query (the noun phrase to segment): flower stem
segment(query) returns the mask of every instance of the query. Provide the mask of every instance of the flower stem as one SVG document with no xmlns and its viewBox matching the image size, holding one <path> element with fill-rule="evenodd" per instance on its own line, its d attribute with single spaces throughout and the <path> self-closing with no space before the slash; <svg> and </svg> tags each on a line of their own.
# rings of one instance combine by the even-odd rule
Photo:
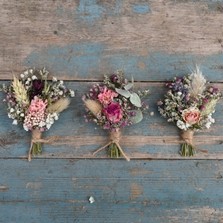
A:
<svg viewBox="0 0 223 223">
<path fill-rule="evenodd" d="M 181 156 L 187 157 L 194 156 L 196 153 L 195 147 L 192 145 L 187 143 L 183 143 L 180 151 L 179 152 Z"/>
<path fill-rule="evenodd" d="M 113 143 L 109 146 L 110 156 L 112 158 L 119 158 L 121 155 L 120 151 L 119 150 L 119 149 L 115 143 Z"/>
<path fill-rule="evenodd" d="M 37 142 L 33 143 L 32 151 L 32 155 L 37 155 L 42 153 L 42 147 L 40 142 Z"/>
</svg>

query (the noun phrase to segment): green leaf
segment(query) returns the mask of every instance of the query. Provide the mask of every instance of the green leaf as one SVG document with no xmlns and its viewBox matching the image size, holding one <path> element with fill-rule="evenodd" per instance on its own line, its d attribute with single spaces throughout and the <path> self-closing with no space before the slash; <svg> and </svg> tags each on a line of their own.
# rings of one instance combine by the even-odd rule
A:
<svg viewBox="0 0 223 223">
<path fill-rule="evenodd" d="M 131 119 L 130 119 L 133 124 L 136 124 L 142 121 L 143 117 L 143 115 L 141 111 L 142 110 L 135 110 L 131 111 L 136 113 L 135 116 L 131 117 Z"/>
<path fill-rule="evenodd" d="M 126 89 L 124 90 L 129 90 L 133 87 L 133 83 L 131 83 L 127 84 L 124 88 Z"/>
<path fill-rule="evenodd" d="M 135 93 L 132 93 L 130 97 L 130 102 L 137 107 L 141 107 L 142 105 L 141 104 L 141 100 L 139 96 Z"/>
<path fill-rule="evenodd" d="M 121 95 L 127 98 L 128 98 L 132 95 L 131 94 L 128 90 L 126 90 L 115 88 L 116 92 Z"/>
</svg>

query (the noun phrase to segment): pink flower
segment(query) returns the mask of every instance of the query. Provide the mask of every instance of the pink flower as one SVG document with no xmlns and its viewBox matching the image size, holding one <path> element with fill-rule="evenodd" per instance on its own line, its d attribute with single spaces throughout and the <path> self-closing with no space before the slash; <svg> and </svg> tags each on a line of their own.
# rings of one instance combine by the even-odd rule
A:
<svg viewBox="0 0 223 223">
<path fill-rule="evenodd" d="M 34 99 L 32 99 L 29 109 L 29 112 L 32 113 L 45 111 L 47 105 L 47 101 L 44 102 L 44 101 L 36 96 L 35 95 Z"/>
<path fill-rule="evenodd" d="M 196 108 L 191 108 L 183 110 L 182 114 L 183 120 L 187 123 L 191 125 L 195 124 L 199 122 L 201 117 L 200 111 Z"/>
<path fill-rule="evenodd" d="M 32 99 L 28 112 L 25 117 L 23 126 L 26 131 L 36 128 L 40 129 L 42 132 L 44 129 L 45 124 L 46 126 L 46 111 L 47 101 L 44 102 L 44 101 L 36 96 Z"/>
<path fill-rule="evenodd" d="M 123 116 L 123 112 L 119 103 L 115 102 L 111 102 L 113 103 L 110 103 L 107 107 L 102 110 L 102 111 L 105 115 L 108 120 L 113 123 L 117 123 L 121 120 Z"/>
<path fill-rule="evenodd" d="M 102 92 L 98 95 L 98 99 L 102 104 L 107 105 L 112 102 L 113 98 L 118 96 L 119 95 L 115 92 L 106 88 L 107 87 L 104 87 L 103 92 Z"/>
</svg>

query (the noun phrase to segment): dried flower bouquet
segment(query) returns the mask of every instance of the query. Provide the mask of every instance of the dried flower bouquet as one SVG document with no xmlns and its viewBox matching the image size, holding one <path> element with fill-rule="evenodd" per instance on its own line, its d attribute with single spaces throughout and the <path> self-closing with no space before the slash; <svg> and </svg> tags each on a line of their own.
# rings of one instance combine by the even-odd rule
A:
<svg viewBox="0 0 223 223">
<path fill-rule="evenodd" d="M 14 120 L 13 121 L 12 124 L 17 125 L 18 123 L 23 125 L 23 128 L 27 131 L 32 131 L 32 139 L 28 157 L 29 162 L 31 159 L 31 154 L 36 155 L 42 153 L 41 143 L 45 141 L 41 137 L 43 131 L 49 130 L 53 123 L 59 118 L 59 114 L 68 107 L 70 101 L 69 97 L 73 97 L 75 92 L 65 87 L 63 81 L 60 81 L 53 77 L 52 81 L 48 81 L 48 75 L 49 73 L 45 68 L 41 70 L 33 69 L 29 69 L 25 71 L 21 74 L 19 79 L 15 77 L 10 85 L 3 85 L 2 89 L 6 94 L 6 98 L 3 100 L 7 103 L 8 117 Z"/>
<path fill-rule="evenodd" d="M 165 96 L 164 100 L 158 102 L 158 109 L 161 115 L 166 118 L 168 122 L 174 122 L 178 128 L 182 130 L 182 134 L 181 136 L 185 143 L 183 143 L 180 151 L 180 155 L 185 156 L 192 156 L 196 153 L 195 148 L 193 141 L 194 132 L 203 129 L 210 129 L 211 124 L 215 122 L 214 118 L 212 116 L 215 111 L 216 105 L 221 96 L 219 89 L 207 83 L 207 81 L 202 74 L 198 66 L 195 71 L 190 74 L 183 77 L 177 77 L 171 82 L 166 85 L 170 89 Z"/>
<path fill-rule="evenodd" d="M 109 130 L 110 134 L 110 139 L 107 144 L 93 153 L 95 154 L 108 146 L 110 153 L 110 157 L 119 157 L 122 155 L 129 161 L 129 157 L 125 154 L 120 145 L 121 135 L 121 129 L 127 126 L 138 123 L 143 120 L 143 113 L 148 107 L 141 100 L 141 98 L 147 95 L 149 90 L 134 92 L 133 88 L 134 86 L 133 79 L 131 83 L 124 77 L 124 73 L 120 71 L 109 76 L 105 75 L 104 78 L 104 82 L 101 84 L 97 84 L 93 85 L 89 92 L 83 96 L 83 100 L 85 104 L 87 112 L 86 117 L 86 121 L 93 121 L 104 129 Z"/>
</svg>

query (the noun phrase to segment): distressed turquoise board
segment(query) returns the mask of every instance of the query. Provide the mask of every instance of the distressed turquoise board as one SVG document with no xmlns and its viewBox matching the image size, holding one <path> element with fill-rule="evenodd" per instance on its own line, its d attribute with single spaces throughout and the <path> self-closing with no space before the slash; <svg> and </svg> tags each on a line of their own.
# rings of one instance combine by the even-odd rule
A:
<svg viewBox="0 0 223 223">
<path fill-rule="evenodd" d="M 134 161 L 130 162 L 116 161 L 74 160 L 70 159 L 64 160 L 36 160 L 31 163 L 27 163 L 20 160 L 0 160 L 2 175 L 1 173 L 0 188 L 5 188 L 0 190 L 0 222 L 29 222 L 49 222 L 98 222 L 149 222 L 173 222 L 177 223 L 188 222 L 218 222 L 223 217 L 222 212 L 222 161 L 143 161 Z M 90 204 L 88 200 L 90 196 L 94 197 L 96 203 Z"/>
<path fill-rule="evenodd" d="M 66 79 L 75 79 L 82 80 L 86 79 L 101 80 L 102 75 L 111 73 L 122 69 L 130 79 L 132 75 L 138 81 L 167 81 L 172 79 L 176 76 L 183 76 L 192 72 L 195 68 L 196 64 L 200 66 L 203 73 L 209 81 L 219 82 L 223 82 L 222 68 L 223 60 L 223 56 L 221 53 L 209 56 L 182 54 L 174 54 L 162 52 L 158 52 L 150 53 L 145 56 L 135 55 L 125 51 L 115 51 L 108 55 L 107 53 L 107 48 L 104 44 L 94 43 L 87 43 L 83 44 L 78 43 L 78 44 L 67 45 L 62 47 L 54 45 L 33 51 L 24 61 L 24 66 L 31 67 L 36 66 L 40 68 L 46 66 L 54 75 L 66 74 Z"/>
</svg>

